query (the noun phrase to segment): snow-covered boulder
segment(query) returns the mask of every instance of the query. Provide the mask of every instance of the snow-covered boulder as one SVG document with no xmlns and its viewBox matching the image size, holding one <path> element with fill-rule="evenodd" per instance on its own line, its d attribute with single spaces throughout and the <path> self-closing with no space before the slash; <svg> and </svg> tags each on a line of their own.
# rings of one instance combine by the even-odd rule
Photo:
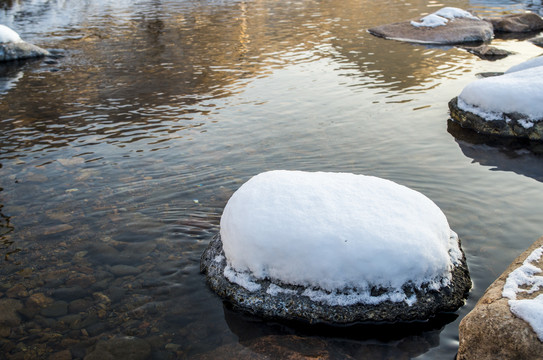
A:
<svg viewBox="0 0 543 360">
<path fill-rule="evenodd" d="M 451 7 L 446 7 L 426 16 L 408 21 L 401 22 L 373 27 L 368 30 L 371 34 L 389 39 L 418 43 L 431 44 L 457 44 L 469 42 L 486 42 L 491 40 L 493 36 L 493 29 L 490 23 L 479 18 L 464 10 Z"/>
<path fill-rule="evenodd" d="M 23 41 L 17 33 L 5 25 L 0 24 L 0 62 L 41 57 L 49 55 L 48 51 L 32 44 Z"/>
<path fill-rule="evenodd" d="M 471 128 L 481 133 L 493 135 L 514 137 L 540 141 L 543 140 L 543 72 L 542 59 L 535 59 L 525 64 L 521 64 L 508 70 L 503 75 L 479 79 L 467 85 L 458 97 L 451 100 L 449 104 L 452 119 L 458 122 L 464 127 Z"/>
<path fill-rule="evenodd" d="M 496 18 L 492 18 L 486 19 L 491 22 L 493 26 L 495 32 L 503 32 L 512 33 L 529 32 L 538 31 L 543 29 L 543 19 L 538 15 L 529 11 L 528 13 L 516 14 L 507 15 L 502 17 Z"/>
<path fill-rule="evenodd" d="M 459 328 L 459 343 L 458 360 L 515 359 L 541 359 L 543 352 L 543 275 L 543 236 L 514 261 L 486 291 L 473 310 L 462 319 Z"/>
<path fill-rule="evenodd" d="M 207 276 L 210 287 L 237 308 L 260 316 L 295 320 L 302 319 L 312 322 L 347 323 L 358 321 L 406 321 L 428 318 L 440 311 L 454 311 L 463 304 L 464 298 L 471 285 L 467 268 L 457 235 L 450 229 L 445 215 L 432 201 L 420 193 L 390 181 L 374 177 L 344 173 L 285 171 L 272 171 L 257 175 L 241 186 L 228 201 L 221 218 L 220 234 L 214 238 L 202 256 L 201 269 Z"/>
</svg>

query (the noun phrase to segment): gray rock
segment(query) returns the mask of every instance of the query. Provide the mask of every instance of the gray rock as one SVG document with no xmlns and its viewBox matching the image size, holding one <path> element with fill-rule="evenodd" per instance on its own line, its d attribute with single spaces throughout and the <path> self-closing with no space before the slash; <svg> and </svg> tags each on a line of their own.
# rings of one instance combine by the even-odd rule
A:
<svg viewBox="0 0 543 360">
<path fill-rule="evenodd" d="M 462 319 L 459 328 L 459 347 L 457 360 L 523 359 L 542 359 L 543 345 L 529 324 L 514 315 L 510 310 L 508 299 L 502 296 L 503 288 L 510 273 L 522 265 L 525 259 L 536 249 L 543 246 L 543 237 L 534 242 L 531 247 L 513 261 L 507 269 L 492 283 L 478 302 L 473 310 Z M 538 292 L 530 294 L 532 298 L 542 293 L 541 288 Z M 541 265 L 542 259 L 538 260 Z"/>
<path fill-rule="evenodd" d="M 144 360 L 150 358 L 151 354 L 151 345 L 145 340 L 133 337 L 123 337 L 121 338 L 117 338 L 105 341 L 99 341 L 96 345 L 95 349 L 84 358 L 84 360 L 104 360 L 109 359 Z"/>
<path fill-rule="evenodd" d="M 457 18 L 448 21 L 447 25 L 430 28 L 428 27 L 415 27 L 408 21 L 378 26 L 367 30 L 373 35 L 389 39 L 428 44 L 459 44 L 469 42 L 486 42 L 491 40 L 493 36 L 493 29 L 491 24 L 486 21 L 467 18 Z M 419 21 L 418 18 L 413 21 Z"/>
<path fill-rule="evenodd" d="M 529 32 L 538 31 L 543 29 L 543 19 L 535 13 L 525 13 L 521 14 L 517 14 L 507 15 L 503 17 L 497 18 L 491 18 L 487 19 L 492 25 L 495 32 L 505 32 L 512 33 Z"/>
<path fill-rule="evenodd" d="M 25 42 L 18 42 L 16 43 L 0 43 L 0 62 L 5 62 L 9 61 L 43 57 L 51 54 L 46 50 L 32 44 Z"/>
<path fill-rule="evenodd" d="M 513 53 L 508 51 L 491 46 L 485 44 L 480 46 L 465 46 L 461 48 L 475 55 L 484 60 L 496 60 L 504 58 L 508 56 Z"/>
<path fill-rule="evenodd" d="M 458 106 L 458 98 L 456 97 L 449 102 L 449 106 L 451 118 L 465 128 L 469 128 L 483 134 L 505 137 L 512 137 L 528 139 L 536 141 L 543 141 L 543 121 L 536 122 L 532 127 L 527 128 L 521 125 L 520 121 L 524 119 L 523 115 L 514 113 L 510 114 L 504 114 L 504 119 L 489 121 L 477 115 L 470 112 L 461 110 Z"/>
<path fill-rule="evenodd" d="M 267 280 L 257 280 L 262 289 L 252 292 L 237 284 L 229 282 L 223 274 L 226 264 L 220 235 L 216 235 L 202 255 L 201 262 L 201 272 L 206 274 L 208 285 L 222 298 L 232 304 L 235 309 L 266 318 L 288 320 L 301 320 L 313 323 L 347 324 L 366 321 L 379 321 L 396 322 L 420 320 L 426 320 L 440 312 L 454 311 L 464 304 L 464 299 L 471 286 L 471 282 L 464 256 L 460 265 L 455 267 L 452 271 L 453 279 L 450 285 L 437 290 L 409 288 L 406 284 L 404 290 L 413 294 L 417 297 L 416 303 L 410 306 L 403 302 L 395 302 L 387 301 L 374 305 L 361 303 L 348 306 L 333 306 L 312 300 L 308 297 L 301 295 L 305 288 L 283 284 L 275 284 L 292 291 L 282 292 L 273 296 L 265 292 L 272 283 Z"/>
</svg>

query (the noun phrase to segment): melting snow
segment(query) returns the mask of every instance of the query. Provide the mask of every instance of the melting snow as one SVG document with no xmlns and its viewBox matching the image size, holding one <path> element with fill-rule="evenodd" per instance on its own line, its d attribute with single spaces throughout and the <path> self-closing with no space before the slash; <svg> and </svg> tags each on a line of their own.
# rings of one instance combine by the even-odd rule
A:
<svg viewBox="0 0 543 360">
<path fill-rule="evenodd" d="M 449 20 L 456 18 L 468 18 L 477 20 L 481 20 L 470 13 L 464 10 L 458 8 L 450 7 L 446 7 L 439 10 L 420 19 L 421 22 L 411 21 L 411 25 L 418 27 L 432 27 L 443 26 L 447 24 Z"/>
<path fill-rule="evenodd" d="M 543 290 L 543 276 L 536 275 L 542 272 L 541 268 L 531 263 L 540 259 L 543 254 L 543 247 L 539 247 L 532 252 L 526 259 L 520 267 L 511 272 L 507 278 L 502 292 L 502 296 L 509 299 L 509 305 L 512 313 L 529 323 L 538 336 L 539 340 L 543 342 L 543 294 L 531 299 L 525 299 L 517 300 L 517 294 L 522 293 L 532 294 L 537 291 Z"/>
</svg>

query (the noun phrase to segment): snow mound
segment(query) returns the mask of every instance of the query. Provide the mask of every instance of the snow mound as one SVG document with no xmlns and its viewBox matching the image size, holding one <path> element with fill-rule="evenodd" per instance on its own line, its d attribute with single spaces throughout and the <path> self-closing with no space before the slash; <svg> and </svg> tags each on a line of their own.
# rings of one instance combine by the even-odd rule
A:
<svg viewBox="0 0 543 360">
<path fill-rule="evenodd" d="M 443 26 L 447 24 L 449 20 L 456 18 L 467 18 L 476 20 L 480 20 L 480 19 L 468 12 L 464 10 L 458 8 L 450 7 L 446 7 L 439 10 L 420 19 L 421 22 L 411 21 L 411 25 L 418 27 L 432 27 Z"/>
<path fill-rule="evenodd" d="M 4 25 L 0 24 L 0 43 L 15 43 L 24 41 L 20 38 L 20 37 L 15 31 Z"/>
<path fill-rule="evenodd" d="M 411 303 L 415 299 L 404 291 L 404 285 L 437 289 L 450 283 L 451 269 L 461 261 L 462 255 L 456 234 L 451 230 L 444 214 L 430 199 L 418 192 L 393 182 L 375 177 L 343 173 L 308 172 L 279 170 L 262 173 L 255 176 L 240 187 L 232 196 L 225 207 L 220 224 L 220 233 L 228 266 L 224 276 L 249 289 L 254 288 L 253 279 L 266 279 L 276 283 L 307 287 L 304 295 L 332 304 L 390 300 Z M 385 290 L 386 296 L 368 298 L 372 290 Z M 335 296 L 341 293 L 346 296 Z"/>
<path fill-rule="evenodd" d="M 506 74 L 524 70 L 536 67 L 543 66 L 543 56 L 539 56 L 532 59 L 525 61 L 510 68 L 505 72 Z"/>
<path fill-rule="evenodd" d="M 520 267 L 511 272 L 507 278 L 502 292 L 502 296 L 509 299 L 509 304 L 511 312 L 520 318 L 529 323 L 538 336 L 539 340 L 543 342 L 543 294 L 531 299 L 525 299 L 517 300 L 517 294 L 522 293 L 531 294 L 535 292 L 543 290 L 543 276 L 537 275 L 543 272 L 540 268 L 532 263 L 537 261 L 543 256 L 543 247 L 539 247 L 534 250 L 526 259 Z"/>
<path fill-rule="evenodd" d="M 511 114 L 516 113 L 522 116 L 519 122 L 526 129 L 531 128 L 535 123 L 543 118 L 543 66 L 535 66 L 523 70 L 510 72 L 500 76 L 490 77 L 477 80 L 467 85 L 458 97 L 458 108 L 475 114 L 488 121 L 499 120 L 509 121 L 505 114 Z"/>
</svg>

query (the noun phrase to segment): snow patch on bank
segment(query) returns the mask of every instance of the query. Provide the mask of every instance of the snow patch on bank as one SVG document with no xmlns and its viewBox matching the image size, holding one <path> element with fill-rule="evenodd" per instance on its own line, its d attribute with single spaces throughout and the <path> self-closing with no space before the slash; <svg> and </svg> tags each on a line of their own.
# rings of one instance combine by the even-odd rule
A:
<svg viewBox="0 0 543 360">
<path fill-rule="evenodd" d="M 480 20 L 479 18 L 464 10 L 458 8 L 450 7 L 446 7 L 439 10 L 420 19 L 421 22 L 411 21 L 411 25 L 418 27 L 434 27 L 443 26 L 447 24 L 449 20 L 456 18 L 468 18 L 476 20 Z"/>
<path fill-rule="evenodd" d="M 405 294 L 403 286 L 407 284 L 418 289 L 424 287 L 438 289 L 451 283 L 451 269 L 460 263 L 462 257 L 457 235 L 451 230 L 444 214 L 430 199 L 418 192 L 390 181 L 370 176 L 341 173 L 286 171 L 271 171 L 255 176 L 240 187 L 230 198 L 221 217 L 220 232 L 228 265 L 223 273 L 227 278 L 251 291 L 259 290 L 256 281 L 265 279 L 285 284 L 305 287 L 304 295 L 314 300 L 334 305 L 381 302 L 386 300 L 414 304 L 415 296 Z M 371 288 L 385 289 L 380 296 L 371 296 Z M 267 292 L 272 295 L 282 290 L 271 286 Z"/>
<path fill-rule="evenodd" d="M 532 328 L 537 335 L 539 340 L 543 342 L 543 294 L 531 299 L 523 299 L 517 300 L 517 294 L 522 293 L 532 294 L 537 291 L 543 290 L 543 276 L 536 275 L 542 273 L 541 269 L 532 263 L 537 261 L 543 256 L 543 247 L 539 247 L 532 252 L 526 259 L 521 266 L 510 273 L 503 288 L 502 296 L 509 299 L 509 304 L 511 312 L 531 325 Z"/>
</svg>

